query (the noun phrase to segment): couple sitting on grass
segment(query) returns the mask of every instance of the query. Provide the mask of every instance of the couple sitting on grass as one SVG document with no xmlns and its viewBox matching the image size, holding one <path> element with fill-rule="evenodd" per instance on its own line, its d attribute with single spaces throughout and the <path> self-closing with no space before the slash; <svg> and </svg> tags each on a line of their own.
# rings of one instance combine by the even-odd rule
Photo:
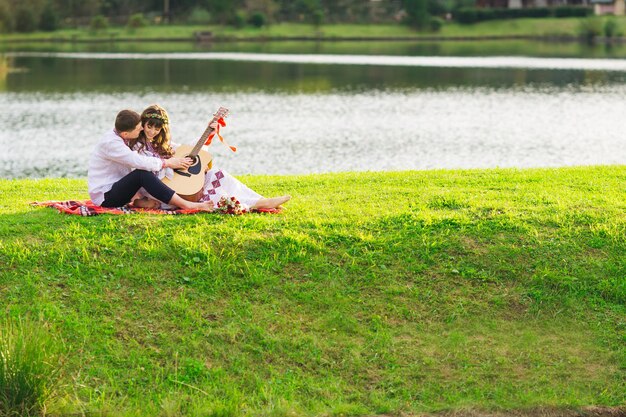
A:
<svg viewBox="0 0 626 417">
<path fill-rule="evenodd" d="M 174 157 L 174 150 L 178 145 L 171 142 L 169 127 L 169 118 L 165 110 L 157 105 L 151 105 L 141 115 L 131 110 L 122 110 L 117 115 L 114 129 L 106 133 L 97 144 L 90 158 L 88 170 L 88 182 L 89 194 L 93 203 L 105 207 L 120 207 L 129 204 L 135 207 L 146 208 L 177 208 L 212 212 L 222 197 L 230 198 L 235 197 L 241 204 L 244 209 L 269 209 L 278 208 L 290 199 L 288 195 L 266 199 L 252 190 L 223 170 L 213 168 L 206 171 L 204 186 L 198 201 L 187 201 L 160 180 L 167 175 L 171 175 L 173 169 L 184 170 L 192 166 L 194 161 L 188 157 Z M 216 130 L 218 122 L 213 122 L 210 127 Z"/>
</svg>

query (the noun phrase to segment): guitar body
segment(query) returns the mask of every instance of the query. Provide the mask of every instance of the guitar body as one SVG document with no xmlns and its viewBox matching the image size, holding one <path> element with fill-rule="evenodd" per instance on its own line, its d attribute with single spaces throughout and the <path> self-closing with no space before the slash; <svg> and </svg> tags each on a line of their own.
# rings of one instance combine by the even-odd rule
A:
<svg viewBox="0 0 626 417">
<path fill-rule="evenodd" d="M 190 201 L 197 201 L 202 194 L 205 178 L 205 174 L 212 164 L 212 155 L 204 150 L 199 150 L 196 156 L 191 156 L 194 147 L 190 145 L 181 145 L 176 150 L 174 157 L 181 158 L 189 156 L 194 159 L 194 164 L 186 170 L 178 169 L 174 170 L 174 176 L 171 180 L 166 177 L 161 181 L 171 188 L 179 195 L 183 198 Z"/>
<path fill-rule="evenodd" d="M 202 194 L 206 172 L 212 167 L 212 155 L 201 148 L 214 130 L 211 126 L 214 123 L 219 121 L 228 114 L 229 110 L 221 106 L 212 119 L 195 146 L 185 145 L 181 145 L 176 149 L 174 157 L 181 158 L 188 157 L 193 159 L 194 163 L 187 170 L 175 169 L 173 179 L 163 178 L 163 183 L 170 187 L 179 195 L 183 198 L 189 201 L 198 201 Z"/>
</svg>

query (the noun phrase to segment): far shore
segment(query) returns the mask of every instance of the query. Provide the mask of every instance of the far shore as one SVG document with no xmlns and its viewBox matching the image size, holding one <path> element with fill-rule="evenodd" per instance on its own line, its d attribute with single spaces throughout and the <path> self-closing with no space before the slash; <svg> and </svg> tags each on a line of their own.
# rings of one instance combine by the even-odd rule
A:
<svg viewBox="0 0 626 417">
<path fill-rule="evenodd" d="M 437 41 L 526 40 L 556 42 L 581 42 L 587 40 L 581 32 L 582 18 L 544 18 L 542 19 L 524 19 L 489 21 L 468 25 L 464 25 L 453 22 L 446 22 L 439 31 L 419 31 L 400 24 L 359 25 L 355 24 L 331 24 L 318 27 L 305 24 L 282 23 L 260 28 L 245 27 L 240 29 L 227 26 L 209 25 L 155 25 L 137 29 L 130 29 L 126 27 L 111 27 L 97 31 L 86 28 L 64 29 L 52 32 L 16 33 L 0 34 L 0 45 L 15 44 L 31 42 L 72 43 L 158 42 L 198 42 L 203 43 L 236 42 L 295 41 L 320 42 L 351 41 L 357 42 L 380 41 Z M 626 17 L 593 17 L 600 28 L 607 19 L 614 19 L 618 27 L 614 36 L 607 38 L 600 32 L 593 39 L 593 43 L 626 43 Z"/>
<path fill-rule="evenodd" d="M 243 38 L 217 36 L 205 39 L 200 39 L 193 37 L 149 38 L 116 37 L 70 38 L 56 37 L 0 39 L 0 44 L 41 42 L 52 43 L 100 43 L 123 42 L 197 42 L 201 43 L 220 42 L 266 42 L 295 41 L 318 42 L 337 42 L 349 41 L 353 42 L 386 41 L 394 42 L 417 41 L 427 42 L 434 41 L 470 41 L 493 40 L 528 40 L 562 42 L 578 42 L 584 40 L 580 37 L 574 36 L 542 36 L 524 35 L 500 36 L 494 35 L 492 36 L 426 36 L 378 37 L 325 37 L 303 36 L 282 36 L 278 37 L 272 36 L 247 37 Z M 611 41 L 620 42 L 626 42 L 626 37 L 620 38 L 611 38 Z"/>
</svg>

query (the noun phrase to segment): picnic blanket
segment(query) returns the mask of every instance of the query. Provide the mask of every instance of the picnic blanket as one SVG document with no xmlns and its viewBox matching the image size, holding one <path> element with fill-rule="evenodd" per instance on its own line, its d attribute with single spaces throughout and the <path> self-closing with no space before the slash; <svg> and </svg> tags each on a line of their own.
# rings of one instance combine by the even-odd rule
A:
<svg viewBox="0 0 626 417">
<path fill-rule="evenodd" d="M 114 214 L 114 215 L 139 213 L 150 214 L 163 214 L 170 215 L 193 214 L 201 213 L 201 210 L 189 210 L 177 209 L 173 210 L 153 209 L 148 209 L 136 208 L 127 206 L 111 208 L 103 207 L 95 205 L 91 200 L 69 200 L 67 201 L 52 201 L 32 202 L 31 205 L 38 206 L 51 207 L 56 209 L 61 213 L 84 216 L 91 216 L 103 214 Z M 279 213 L 280 209 L 255 209 L 246 212 L 273 213 Z"/>
</svg>

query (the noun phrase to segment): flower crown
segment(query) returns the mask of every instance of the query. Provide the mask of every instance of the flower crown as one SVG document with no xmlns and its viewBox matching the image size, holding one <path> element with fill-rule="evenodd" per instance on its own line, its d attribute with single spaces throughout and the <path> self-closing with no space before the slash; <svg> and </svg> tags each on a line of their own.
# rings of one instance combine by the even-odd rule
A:
<svg viewBox="0 0 626 417">
<path fill-rule="evenodd" d="M 151 114 L 146 114 L 144 117 L 147 119 L 156 119 L 161 120 L 164 124 L 168 124 L 169 122 L 167 117 L 157 113 L 149 113 Z"/>
</svg>

